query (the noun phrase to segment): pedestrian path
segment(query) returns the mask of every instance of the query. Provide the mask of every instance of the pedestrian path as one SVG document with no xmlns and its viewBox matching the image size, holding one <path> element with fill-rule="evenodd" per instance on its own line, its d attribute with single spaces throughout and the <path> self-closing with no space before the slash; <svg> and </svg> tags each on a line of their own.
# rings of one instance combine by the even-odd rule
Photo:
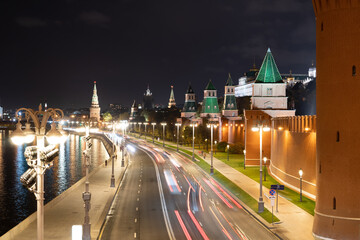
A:
<svg viewBox="0 0 360 240">
<path fill-rule="evenodd" d="M 262 222 L 270 227 L 275 232 L 284 239 L 288 239 L 305 240 L 314 239 L 312 235 L 313 216 L 284 198 L 279 196 L 279 205 L 278 212 L 276 212 L 274 207 L 274 213 L 281 223 L 272 225 L 264 221 Z M 257 200 L 259 199 L 259 183 L 219 160 L 215 157 L 213 157 L 213 167 L 219 172 L 250 195 Z M 264 195 L 263 197 L 266 208 L 271 212 L 271 201 Z M 269 195 L 269 189 L 263 186 L 263 193 Z M 211 161 L 209 153 L 204 160 L 209 164 Z M 187 147 L 181 146 L 181 148 L 192 151 L 192 147 Z M 165 142 L 165 144 L 176 146 L 176 144 L 169 142 Z"/>
<path fill-rule="evenodd" d="M 45 239 L 71 239 L 72 229 L 72 225 L 82 225 L 84 221 L 84 203 L 82 197 L 85 187 L 85 176 L 75 184 L 60 195 L 45 205 L 45 225 L 44 229 Z M 114 172 L 116 183 L 114 188 L 110 188 L 111 170 L 112 172 L 111 160 L 107 165 L 103 164 L 91 172 L 89 177 L 91 197 L 90 221 L 91 223 L 91 239 L 96 239 L 99 233 L 102 224 L 108 211 L 116 191 L 116 189 L 125 170 L 125 167 L 121 167 L 121 152 L 117 149 L 117 158 L 114 163 Z M 16 226 L 7 233 L 1 237 L 1 240 L 13 239 L 30 240 L 36 239 L 37 234 L 36 212 Z M 128 164 L 125 160 L 125 166 Z"/>
</svg>

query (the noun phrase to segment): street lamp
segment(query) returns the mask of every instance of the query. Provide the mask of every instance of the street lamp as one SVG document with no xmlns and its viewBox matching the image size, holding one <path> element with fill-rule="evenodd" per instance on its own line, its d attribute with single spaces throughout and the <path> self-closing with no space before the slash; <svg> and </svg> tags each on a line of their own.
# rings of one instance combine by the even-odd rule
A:
<svg viewBox="0 0 360 240">
<path fill-rule="evenodd" d="M 266 169 L 266 165 L 267 157 L 265 157 L 263 158 L 265 171 L 264 172 L 264 181 L 266 181 L 266 174 L 267 170 Z"/>
<path fill-rule="evenodd" d="M 192 160 L 195 161 L 194 152 L 194 147 L 195 133 L 194 135 L 195 131 L 195 127 L 197 127 L 197 124 L 196 123 L 193 123 L 189 125 L 192 127 Z"/>
<path fill-rule="evenodd" d="M 227 146 L 227 161 L 229 161 L 229 143 Z"/>
<path fill-rule="evenodd" d="M 217 143 L 216 139 L 214 143 L 215 145 L 215 154 L 216 156 Z"/>
<path fill-rule="evenodd" d="M 44 174 L 46 169 L 50 167 L 50 164 L 45 164 L 44 160 L 41 156 L 43 155 L 45 147 L 45 136 L 50 144 L 59 144 L 63 140 L 62 135 L 56 128 L 55 122 L 63 118 L 63 111 L 60 109 L 47 108 L 44 112 L 40 103 L 38 111 L 27 108 L 21 108 L 17 110 L 15 116 L 17 117 L 18 121 L 16 130 L 10 136 L 13 143 L 17 145 L 20 145 L 24 143 L 29 143 L 36 137 L 37 147 L 32 147 L 36 153 L 36 160 L 32 161 L 30 167 L 33 168 L 36 173 L 36 182 L 34 185 L 33 191 L 37 201 L 37 240 L 44 240 Z M 33 121 L 35 128 L 35 132 L 32 132 L 28 126 L 25 132 L 25 134 L 21 129 L 20 117 L 19 112 L 24 110 L 27 120 L 31 119 Z M 46 135 L 46 126 L 50 116 L 52 119 L 51 129 Z"/>
<path fill-rule="evenodd" d="M 146 133 L 147 135 L 146 131 L 147 124 L 148 125 L 150 124 L 147 122 L 142 123 L 144 124 L 145 128 L 145 142 L 146 140 Z"/>
<path fill-rule="evenodd" d="M 164 141 L 165 135 L 165 126 L 168 124 L 164 122 L 160 124 L 163 126 L 163 147 L 165 147 Z"/>
<path fill-rule="evenodd" d="M 210 123 L 206 126 L 211 129 L 211 159 L 210 174 L 213 174 L 214 173 L 213 162 L 213 133 L 214 127 L 215 129 L 217 127 L 216 123 Z"/>
<path fill-rule="evenodd" d="M 142 122 L 138 122 L 139 126 L 139 138 L 141 138 L 141 128 Z"/>
<path fill-rule="evenodd" d="M 266 126 L 263 125 L 263 122 L 260 122 L 260 123 L 253 127 L 252 126 L 252 131 L 257 132 L 259 132 L 260 138 L 260 190 L 258 206 L 258 212 L 261 213 L 264 211 L 264 205 L 262 193 L 262 137 L 263 131 L 266 132 L 270 131 L 270 128 Z"/>
<path fill-rule="evenodd" d="M 151 123 L 151 124 L 153 127 L 152 136 L 152 140 L 154 144 L 154 134 L 156 123 Z"/>
<path fill-rule="evenodd" d="M 179 152 L 179 128 L 181 125 L 181 123 L 175 123 L 175 124 L 177 128 L 177 152 Z"/>
<path fill-rule="evenodd" d="M 302 202 L 302 179 L 303 171 L 300 167 L 299 173 L 300 179 L 300 202 Z"/>
<path fill-rule="evenodd" d="M 244 161 L 243 166 L 244 164 L 244 169 L 246 169 L 246 150 L 245 149 L 243 150 L 244 156 Z"/>
<path fill-rule="evenodd" d="M 114 161 L 116 156 L 115 149 L 115 122 L 113 122 L 112 128 L 112 132 L 113 148 L 112 163 L 112 167 L 111 182 L 110 187 L 115 187 L 115 183 L 114 170 Z"/>
<path fill-rule="evenodd" d="M 90 122 L 88 121 L 85 125 L 85 144 L 86 148 L 83 152 L 84 157 L 85 161 L 86 171 L 85 192 L 83 192 L 82 197 L 84 202 L 85 214 L 83 228 L 83 239 L 86 240 L 91 240 L 91 226 L 89 213 L 90 207 L 91 194 L 89 190 L 89 181 L 88 177 L 90 164 L 90 149 L 92 145 L 90 142 L 91 137 L 89 135 Z"/>
</svg>

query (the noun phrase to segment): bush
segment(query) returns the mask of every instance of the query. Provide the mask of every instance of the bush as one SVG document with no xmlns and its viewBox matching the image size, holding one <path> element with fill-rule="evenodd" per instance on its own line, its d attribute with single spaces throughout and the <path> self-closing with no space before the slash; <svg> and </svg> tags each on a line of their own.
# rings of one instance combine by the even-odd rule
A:
<svg viewBox="0 0 360 240">
<path fill-rule="evenodd" d="M 238 143 L 236 144 L 230 144 L 229 149 L 229 153 L 234 154 L 238 154 L 243 153 L 244 147 L 242 144 Z"/>
<path fill-rule="evenodd" d="M 224 152 L 228 144 L 227 142 L 219 142 L 216 147 L 217 147 L 217 150 L 221 152 Z"/>
</svg>

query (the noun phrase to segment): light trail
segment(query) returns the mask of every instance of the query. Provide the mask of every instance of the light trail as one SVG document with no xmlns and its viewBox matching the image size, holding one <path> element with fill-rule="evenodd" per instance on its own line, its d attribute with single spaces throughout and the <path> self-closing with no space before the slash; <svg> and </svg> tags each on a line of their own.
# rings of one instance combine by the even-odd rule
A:
<svg viewBox="0 0 360 240">
<path fill-rule="evenodd" d="M 176 216 L 185 235 L 187 239 L 187 240 L 191 240 L 192 239 L 182 219 L 178 211 L 176 210 L 174 210 Z"/>
<path fill-rule="evenodd" d="M 204 180 L 208 185 L 218 196 L 229 208 L 233 208 L 233 206 L 222 196 L 210 182 L 204 178 Z"/>
<path fill-rule="evenodd" d="M 212 179 L 210 179 L 211 182 L 219 189 L 220 189 L 221 192 L 225 194 L 227 198 L 231 200 L 238 208 L 242 209 L 242 206 L 234 199 L 220 186 L 219 186 L 217 182 L 216 182 Z"/>
<path fill-rule="evenodd" d="M 237 230 L 236 228 L 236 231 L 233 227 L 233 226 L 227 219 L 220 209 L 217 207 L 217 209 L 225 220 L 229 225 L 232 229 L 239 237 L 241 239 L 247 239 L 246 237 L 244 238 L 243 234 L 241 234 L 241 237 Z"/>
<path fill-rule="evenodd" d="M 209 208 L 211 212 L 212 213 L 219 224 L 221 226 L 222 230 L 226 236 L 227 236 L 229 240 L 232 240 L 231 236 L 229 234 L 218 218 L 210 206 Z"/>
<path fill-rule="evenodd" d="M 188 210 L 188 214 L 189 214 L 192 220 L 200 233 L 202 235 L 203 239 L 208 240 L 209 240 L 209 239 L 204 231 L 198 222 L 193 214 L 190 210 Z"/>
</svg>

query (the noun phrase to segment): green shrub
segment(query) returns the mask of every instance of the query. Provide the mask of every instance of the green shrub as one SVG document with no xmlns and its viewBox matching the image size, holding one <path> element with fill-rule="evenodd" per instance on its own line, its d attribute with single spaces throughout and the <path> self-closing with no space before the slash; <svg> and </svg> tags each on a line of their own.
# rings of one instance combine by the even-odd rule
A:
<svg viewBox="0 0 360 240">
<path fill-rule="evenodd" d="M 236 144 L 230 144 L 229 149 L 229 153 L 234 154 L 238 154 L 243 153 L 244 147 L 242 144 L 238 143 Z"/>
<path fill-rule="evenodd" d="M 216 147 L 217 147 L 217 150 L 223 152 L 224 152 L 228 144 L 227 142 L 219 142 Z"/>
</svg>

